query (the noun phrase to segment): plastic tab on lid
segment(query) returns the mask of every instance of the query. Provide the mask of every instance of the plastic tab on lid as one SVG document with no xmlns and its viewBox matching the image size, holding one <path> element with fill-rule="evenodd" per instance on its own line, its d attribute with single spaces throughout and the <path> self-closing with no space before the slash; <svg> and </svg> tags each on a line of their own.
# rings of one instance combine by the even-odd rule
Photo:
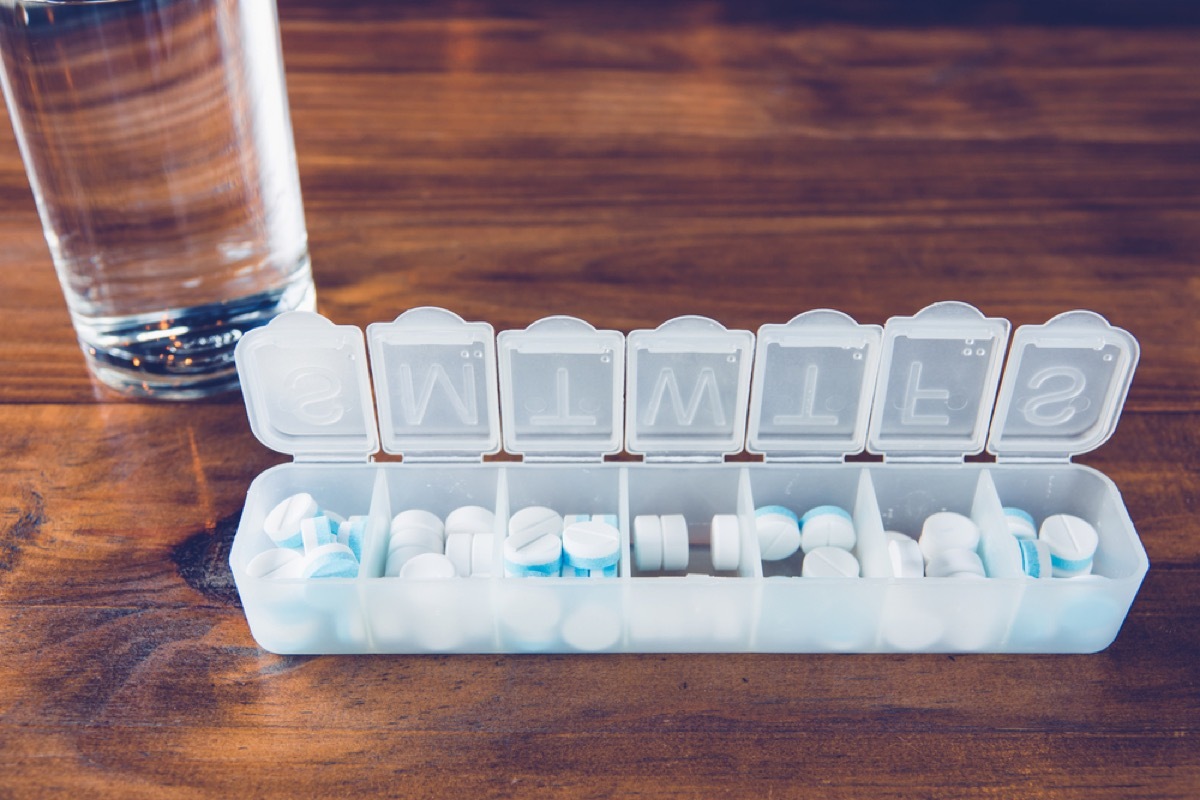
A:
<svg viewBox="0 0 1200 800">
<path fill-rule="evenodd" d="M 994 417 L 987 450 L 1001 458 L 1036 459 L 1061 459 L 1089 451 L 1103 444 L 1113 434 L 1129 389 L 1140 352 L 1136 339 L 1128 332 L 1110 325 L 1102 316 L 1089 311 L 1074 311 L 1061 314 L 1044 324 L 1021 326 L 1015 333 Z"/>
<path fill-rule="evenodd" d="M 421 458 L 476 458 L 499 451 L 499 414 L 496 381 L 496 360 L 493 327 L 485 322 L 467 322 L 454 313 L 439 308 L 423 307 L 409 310 L 390 323 L 373 323 L 367 329 L 379 414 L 381 438 L 385 452 Z"/>
<path fill-rule="evenodd" d="M 306 460 L 364 460 L 378 449 L 363 333 L 355 326 L 336 325 L 314 312 L 296 311 L 282 314 L 267 325 L 247 333 L 236 345 L 235 360 L 252 430 L 267 447 Z"/>
<path fill-rule="evenodd" d="M 622 444 L 624 361 L 624 335 L 617 331 L 599 331 L 580 319 L 557 315 L 537 321 L 524 330 L 506 330 L 498 335 L 501 413 L 505 448 L 508 452 L 542 456 L 593 457 L 619 452 Z"/>
<path fill-rule="evenodd" d="M 741 450 L 744 440 L 754 342 L 751 331 L 728 329 L 707 317 L 687 316 L 669 320 L 654 330 L 632 331 L 627 338 L 626 381 L 626 450 L 653 458 L 715 458 Z"/>
<path fill-rule="evenodd" d="M 882 328 L 876 325 L 861 325 L 848 315 L 832 310 L 815 310 L 798 315 L 788 323 L 763 325 L 758 332 L 749 414 L 747 450 L 779 458 L 834 458 L 863 450 L 879 358 Z"/>
<path fill-rule="evenodd" d="M 1005 318 L 986 318 L 979 310 L 965 303 L 951 301 L 932 304 L 912 317 L 893 317 L 887 321 L 868 438 L 868 449 L 892 459 L 956 459 L 983 451 L 1010 326 Z"/>
</svg>

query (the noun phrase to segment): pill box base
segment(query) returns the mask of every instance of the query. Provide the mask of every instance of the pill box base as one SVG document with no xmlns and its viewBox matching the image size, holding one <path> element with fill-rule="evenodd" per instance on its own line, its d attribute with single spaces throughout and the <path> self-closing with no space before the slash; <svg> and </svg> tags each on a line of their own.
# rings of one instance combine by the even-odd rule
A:
<svg viewBox="0 0 1200 800">
<path fill-rule="evenodd" d="M 229 560 L 251 631 L 261 647 L 276 653 L 758 652 L 929 652 L 1084 653 L 1102 650 L 1114 640 L 1148 568 L 1148 560 L 1113 482 L 1095 470 L 1075 464 L 802 464 L 768 463 L 546 465 L 533 463 L 436 464 L 422 463 L 294 463 L 273 467 L 253 481 Z M 502 568 L 502 534 L 494 538 L 492 577 L 417 580 L 383 577 L 390 517 L 407 508 L 423 508 L 441 516 L 462 505 L 480 505 L 494 510 L 499 535 L 512 511 L 535 504 L 573 513 L 618 514 L 622 549 L 618 577 L 592 580 L 506 578 Z M 1019 506 L 1039 518 L 1056 513 L 1072 514 L 1091 521 L 1101 536 L 1091 580 L 891 579 L 884 529 L 916 534 L 924 517 L 942 509 L 971 515 L 985 532 L 1004 525 L 1003 506 Z M 273 545 L 262 531 L 266 513 L 282 499 L 301 490 L 311 493 L 322 508 L 368 516 L 359 578 L 300 579 L 252 578 L 245 569 L 252 558 Z M 852 511 L 859 536 L 856 551 L 865 577 L 850 579 L 800 578 L 801 554 L 764 566 L 752 528 L 754 508 L 771 503 L 802 511 L 831 503 Z M 630 556 L 630 527 L 635 515 L 683 513 L 702 548 L 708 522 L 716 514 L 737 513 L 744 534 L 737 574 L 670 576 L 638 573 Z"/>
</svg>

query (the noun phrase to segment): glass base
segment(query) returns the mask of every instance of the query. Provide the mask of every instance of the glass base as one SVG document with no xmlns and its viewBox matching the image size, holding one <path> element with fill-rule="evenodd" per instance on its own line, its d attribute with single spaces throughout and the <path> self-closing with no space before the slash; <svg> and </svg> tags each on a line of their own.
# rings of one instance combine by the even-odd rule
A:
<svg viewBox="0 0 1200 800">
<path fill-rule="evenodd" d="M 224 302 L 125 317 L 75 321 L 76 331 L 92 374 L 105 385 L 131 396 L 169 400 L 187 400 L 212 396 L 239 388 L 234 356 L 235 345 L 247 331 L 264 325 L 286 310 L 315 310 L 315 291 L 307 269 L 290 284 L 282 288 Z"/>
</svg>

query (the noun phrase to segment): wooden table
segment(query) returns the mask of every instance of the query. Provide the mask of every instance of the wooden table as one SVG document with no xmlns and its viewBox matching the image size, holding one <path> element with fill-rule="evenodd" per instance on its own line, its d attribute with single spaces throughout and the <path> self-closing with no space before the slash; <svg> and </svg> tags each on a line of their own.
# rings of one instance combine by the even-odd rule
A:
<svg viewBox="0 0 1200 800">
<path fill-rule="evenodd" d="M 253 439 L 238 396 L 187 405 L 123 401 L 90 383 L 78 354 L 9 125 L 0 125 L 0 627 L 0 797 L 342 796 L 727 796 L 1131 798 L 1200 796 L 1200 536 L 1194 518 L 1200 507 L 1200 59 L 1196 10 L 1164 3 L 1076 5 L 1078 15 L 1035 2 L 945 6 L 946 17 L 900 5 L 819 3 L 797 12 L 769 3 L 507 3 L 399 4 L 284 0 L 281 8 L 290 97 L 321 310 L 337 322 L 365 325 L 418 305 L 440 305 L 506 330 L 558 312 L 627 331 L 691 312 L 750 329 L 820 306 L 876 324 L 940 299 L 963 299 L 1020 326 L 1075 307 L 1093 308 L 1141 338 L 1143 361 L 1115 438 L 1082 461 L 1100 468 L 1120 486 L 1153 566 L 1114 646 L 1092 656 L 806 656 L 742 655 L 277 657 L 256 647 L 239 607 L 226 558 L 249 480 L 280 458 Z"/>
</svg>

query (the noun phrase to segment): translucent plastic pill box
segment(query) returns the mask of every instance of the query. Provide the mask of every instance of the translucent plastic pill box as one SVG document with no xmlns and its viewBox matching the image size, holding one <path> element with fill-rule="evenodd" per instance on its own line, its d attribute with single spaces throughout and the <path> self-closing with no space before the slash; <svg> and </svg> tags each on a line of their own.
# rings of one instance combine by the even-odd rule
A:
<svg viewBox="0 0 1200 800">
<path fill-rule="evenodd" d="M 252 633 L 262 647 L 278 653 L 666 652 L 1095 652 L 1113 642 L 1148 568 L 1147 557 L 1115 485 L 1105 475 L 1069 460 L 1106 442 L 1117 422 L 1140 353 L 1135 339 L 1090 311 L 1075 311 L 1018 330 L 963 303 L 943 302 L 881 326 L 860 324 L 842 313 L 821 309 L 752 331 L 730 330 L 708 318 L 684 317 L 626 335 L 560 316 L 501 333 L 438 308 L 418 308 L 362 331 L 304 311 L 286 314 L 241 340 L 236 356 L 252 429 L 262 443 L 295 459 L 258 475 L 250 487 L 229 560 Z M 1091 576 L 1070 579 L 893 577 L 884 531 L 919 535 L 924 518 L 944 509 L 969 515 L 987 538 L 1007 529 L 1002 508 L 1016 506 L 1039 520 L 1061 512 L 1087 519 L 1100 534 Z M 502 545 L 510 513 L 535 504 L 569 514 L 617 514 L 622 550 L 616 578 L 504 578 Z M 274 545 L 262 530 L 266 515 L 281 499 L 309 492 L 323 508 L 368 518 L 358 578 L 254 579 L 245 570 L 252 557 Z M 418 507 L 443 517 L 465 504 L 485 506 L 496 514 L 491 576 L 427 580 L 383 576 L 390 520 L 397 512 Z M 754 509 L 778 504 L 798 512 L 829 503 L 852 513 L 862 578 L 800 578 L 801 553 L 777 562 L 759 558 Z M 632 520 L 642 514 L 686 516 L 690 551 L 686 572 L 639 574 L 630 547 Z M 738 570 L 715 571 L 708 553 L 709 526 L 716 514 L 737 514 L 741 531 Z M 884 460 L 846 464 L 845 457 L 865 450 Z M 373 463 L 380 445 L 403 462 Z M 521 461 L 483 461 L 502 447 Z M 986 448 L 995 462 L 963 463 Z M 762 460 L 724 460 L 744 449 Z M 623 451 L 640 460 L 605 460 Z"/>
</svg>

